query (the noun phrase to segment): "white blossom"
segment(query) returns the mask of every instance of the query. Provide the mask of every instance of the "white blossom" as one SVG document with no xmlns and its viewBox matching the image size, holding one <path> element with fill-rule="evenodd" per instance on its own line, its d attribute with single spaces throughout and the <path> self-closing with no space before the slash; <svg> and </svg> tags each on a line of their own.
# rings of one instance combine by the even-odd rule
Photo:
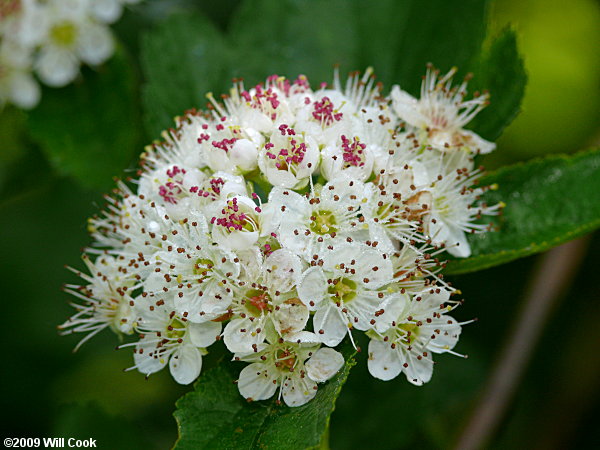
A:
<svg viewBox="0 0 600 450">
<path fill-rule="evenodd" d="M 61 87 L 71 82 L 78 75 L 80 60 L 92 65 L 102 64 L 114 52 L 114 44 L 110 33 L 106 26 L 92 21 L 88 14 L 88 5 L 86 1 L 78 0 L 50 0 L 45 4 L 46 12 L 45 35 L 40 43 L 39 54 L 35 64 L 36 72 L 43 82 L 54 87 Z"/>
<path fill-rule="evenodd" d="M 370 339 L 368 369 L 374 377 L 389 380 L 403 372 L 412 384 L 423 384 L 432 377 L 432 353 L 453 353 L 462 325 L 448 315 L 459 303 L 449 299 L 454 290 L 443 280 L 444 255 L 469 256 L 468 234 L 491 230 L 482 216 L 499 214 L 502 204 L 487 205 L 483 196 L 490 187 L 476 184 L 482 171 L 474 168 L 473 155 L 492 148 L 463 127 L 485 103 L 485 98 L 463 101 L 466 83 L 454 90 L 450 84 L 451 73 L 439 81 L 430 70 L 419 101 L 393 87 L 391 96 L 383 97 L 369 70 L 364 76 L 352 75 L 343 88 L 336 72 L 333 85 L 313 90 L 304 75 L 292 81 L 276 75 L 249 89 L 238 81 L 220 103 L 210 94 L 210 112 L 192 110 L 176 119 L 176 127 L 162 134 L 163 140 L 145 148 L 139 178 L 130 183 L 119 182 L 104 210 L 88 222 L 94 242 L 86 251 L 87 273 L 80 273 L 84 285 L 67 285 L 67 290 L 83 302 L 74 304 L 77 313 L 60 327 L 67 332 L 88 333 L 81 343 L 107 327 L 122 335 L 137 335 L 139 339 L 119 347 L 134 347 L 134 367 L 148 376 L 168 365 L 177 383 L 190 384 L 200 373 L 206 348 L 218 340 L 237 360 L 245 363 L 238 380 L 239 393 L 249 400 L 265 400 L 276 395 L 291 407 L 305 404 L 317 394 L 317 384 L 331 379 L 342 367 L 345 359 L 334 348 L 346 339 L 355 346 L 354 334 L 364 331 Z M 95 6 L 98 19 L 108 21 L 121 10 L 119 0 L 104 0 Z"/>
<path fill-rule="evenodd" d="M 391 380 L 403 372 L 411 383 L 421 385 L 429 381 L 433 370 L 433 364 L 432 353 L 451 353 L 458 340 L 461 330 L 461 325 L 445 313 L 454 309 L 449 299 L 449 291 L 438 288 L 431 289 L 410 299 L 406 296 L 397 298 L 401 305 L 400 311 L 389 329 L 385 332 L 371 332 L 372 339 L 369 344 L 368 369 L 374 377 L 384 380 Z"/>
<path fill-rule="evenodd" d="M 41 95 L 39 86 L 37 82 L 31 74 L 32 56 L 28 49 L 22 47 L 15 43 L 8 41 L 0 42 L 0 107 L 9 102 L 23 109 L 30 109 L 37 105 Z"/>
<path fill-rule="evenodd" d="M 279 387 L 279 398 L 283 397 L 284 402 L 289 406 L 300 406 L 311 400 L 317 393 L 317 383 L 327 381 L 337 373 L 344 363 L 344 357 L 338 352 L 329 348 L 319 348 L 319 344 L 310 343 L 293 343 L 282 340 L 268 344 L 261 352 L 246 355 L 237 355 L 236 359 L 252 363 L 242 370 L 237 384 L 240 392 L 244 397 L 250 400 L 264 400 L 272 397 Z"/>
<path fill-rule="evenodd" d="M 262 268 L 263 272 L 260 282 L 244 283 L 238 290 L 238 294 L 233 301 L 230 310 L 231 320 L 224 329 L 224 343 L 232 353 L 257 351 L 260 346 L 266 338 L 269 331 L 274 330 L 281 336 L 292 341 L 304 330 L 309 318 L 309 309 L 298 297 L 296 290 L 302 270 L 302 262 L 297 256 L 285 249 L 279 249 L 270 254 L 265 260 Z"/>
<path fill-rule="evenodd" d="M 390 301 L 390 296 L 394 291 L 385 289 L 393 278 L 391 261 L 386 254 L 362 244 L 348 244 L 344 243 L 323 254 L 320 263 L 308 269 L 304 274 L 298 291 L 300 298 L 315 313 L 313 317 L 313 326 L 323 343 L 329 346 L 337 346 L 352 328 L 364 331 L 370 329 L 378 322 L 381 329 L 387 328 L 387 315 L 383 314 Z"/>
<path fill-rule="evenodd" d="M 140 341 L 135 344 L 134 360 L 135 364 L 132 368 L 136 368 L 147 376 L 160 370 L 168 364 L 173 377 L 179 384 L 190 384 L 197 378 L 200 373 L 202 365 L 202 355 L 206 353 L 205 348 L 216 342 L 221 330 L 221 324 L 216 322 L 193 323 L 175 312 L 170 301 L 160 297 L 147 297 L 144 305 L 138 305 L 137 329 L 142 335 Z"/>
<path fill-rule="evenodd" d="M 40 100 L 40 90 L 33 73 L 45 84 L 54 87 L 62 87 L 73 81 L 78 76 L 81 63 L 96 66 L 104 63 L 114 52 L 114 39 L 107 25 L 117 20 L 121 15 L 123 3 L 136 3 L 141 0 L 7 0 L 2 3 L 0 14 L 0 107 L 7 101 L 23 109 L 30 109 L 36 106 Z"/>
<path fill-rule="evenodd" d="M 466 233 L 481 233 L 490 230 L 490 224 L 478 222 L 485 215 L 497 215 L 504 204 L 488 205 L 479 198 L 491 187 L 485 186 L 477 186 L 477 181 L 481 170 L 473 170 L 473 160 L 467 152 L 459 150 L 449 155 L 444 155 L 438 159 L 437 166 L 429 169 L 431 173 L 437 174 L 427 189 L 431 197 L 428 227 L 428 234 L 435 244 L 444 244 L 452 255 L 460 257 L 468 257 L 471 253 L 470 246 L 466 237 Z"/>
<path fill-rule="evenodd" d="M 119 265 L 114 258 L 107 256 L 102 256 L 93 263 L 88 256 L 84 255 L 83 259 L 91 275 L 76 272 L 89 284 L 83 285 L 66 285 L 65 289 L 84 303 L 72 305 L 79 311 L 59 327 L 66 334 L 74 332 L 89 333 L 79 342 L 76 349 L 96 334 L 106 328 L 110 328 L 118 333 L 132 334 L 135 322 L 136 314 L 133 308 L 134 301 L 130 294 L 136 283 L 135 278 L 119 271 Z"/>
<path fill-rule="evenodd" d="M 320 155 L 318 145 L 312 136 L 298 135 L 294 129 L 282 123 L 279 127 L 279 133 L 273 133 L 269 142 L 265 143 L 259 154 L 258 163 L 261 171 L 269 182 L 274 186 L 297 189 L 304 187 L 308 184 L 310 176 L 314 173 L 318 166 Z"/>
<path fill-rule="evenodd" d="M 443 77 L 439 77 L 439 71 L 429 68 L 422 84 L 420 99 L 416 99 L 406 92 L 401 90 L 398 86 L 394 86 L 391 95 L 394 109 L 399 118 L 417 129 L 421 135 L 427 138 L 429 144 L 442 151 L 448 151 L 459 148 L 467 149 L 472 152 L 488 153 L 495 149 L 495 144 L 483 139 L 473 132 L 462 128 L 469 122 L 481 111 L 488 101 L 488 95 L 482 95 L 469 100 L 465 100 L 467 84 L 467 79 L 458 87 L 452 87 L 452 78 L 456 71 L 455 67 Z"/>
<path fill-rule="evenodd" d="M 277 210 L 281 211 L 279 222 L 279 238 L 283 246 L 302 256 L 308 260 L 317 255 L 333 242 L 341 242 L 356 235 L 359 230 L 364 229 L 359 216 L 359 208 L 364 196 L 364 184 L 345 177 L 338 177 L 319 189 L 313 188 L 307 197 L 289 190 L 273 189 L 269 198 L 269 203 Z"/>
</svg>

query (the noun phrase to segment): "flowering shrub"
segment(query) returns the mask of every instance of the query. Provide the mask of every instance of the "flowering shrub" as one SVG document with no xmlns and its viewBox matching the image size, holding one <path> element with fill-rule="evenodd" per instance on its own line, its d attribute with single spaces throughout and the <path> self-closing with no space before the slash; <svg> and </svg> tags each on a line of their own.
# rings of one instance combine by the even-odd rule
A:
<svg viewBox="0 0 600 450">
<path fill-rule="evenodd" d="M 362 76 L 352 73 L 343 88 L 336 72 L 333 85 L 313 89 L 304 75 L 293 81 L 275 75 L 249 90 L 238 80 L 221 104 L 211 96 L 208 111 L 189 111 L 177 120 L 177 127 L 164 133 L 165 141 L 146 147 L 137 179 L 119 184 L 106 209 L 88 222 L 94 245 L 83 254 L 89 273 L 82 273 L 83 285 L 68 285 L 68 290 L 82 301 L 76 314 L 60 327 L 67 332 L 87 332 L 80 344 L 107 327 L 121 335 L 136 335 L 138 340 L 119 347 L 134 347 L 134 368 L 149 376 L 167 366 L 176 382 L 188 385 L 199 376 L 207 349 L 221 338 L 240 366 L 238 390 L 248 400 L 265 400 L 277 394 L 289 406 L 303 405 L 316 395 L 318 383 L 326 382 L 344 366 L 344 357 L 334 349 L 347 337 L 353 342 L 353 333 L 365 332 L 370 339 L 367 365 L 372 376 L 388 381 L 402 373 L 416 386 L 431 380 L 434 354 L 453 352 L 463 325 L 449 315 L 459 303 L 456 290 L 442 279 L 444 251 L 459 258 L 471 255 L 466 233 L 483 233 L 491 227 L 478 219 L 499 213 L 502 204 L 488 205 L 479 198 L 489 187 L 476 185 L 481 171 L 474 166 L 474 156 L 492 151 L 496 146 L 463 127 L 488 103 L 486 94 L 467 99 L 467 83 L 452 86 L 453 70 L 442 76 L 430 67 L 417 100 L 395 85 L 386 97 L 369 70 Z"/>
<path fill-rule="evenodd" d="M 260 448 L 265 449 L 327 448 L 373 447 L 373 435 L 379 448 L 452 447 L 459 429 L 474 448 L 500 442 L 572 439 L 575 428 L 548 427 L 568 408 L 572 421 L 590 418 L 563 402 L 573 379 L 557 372 L 561 361 L 578 361 L 585 349 L 570 339 L 539 347 L 530 381 L 555 371 L 545 384 L 525 382 L 515 403 L 509 401 L 556 296 L 575 271 L 579 241 L 551 253 L 535 278 L 533 259 L 501 268 L 495 266 L 546 250 L 600 227 L 600 149 L 538 159 L 483 172 L 479 164 L 496 167 L 533 154 L 536 134 L 553 138 L 567 153 L 591 137 L 568 126 L 553 130 L 544 120 L 522 121 L 504 138 L 501 153 L 488 155 L 520 109 L 529 72 L 533 81 L 527 97 L 553 102 L 546 110 L 573 113 L 566 98 L 546 95 L 536 64 L 544 50 L 526 44 L 521 55 L 518 31 L 498 25 L 489 2 L 423 2 L 336 0 L 231 0 L 224 2 L 153 0 L 134 7 L 121 0 L 0 0 L 0 173 L 4 291 L 7 317 L 28 319 L 6 321 L 11 340 L 4 380 L 9 438 L 25 435 L 93 437 L 105 448 L 163 448 L 170 441 L 176 449 Z M 574 283 L 575 288 L 547 329 L 547 340 L 558 326 L 578 344 L 594 330 L 584 301 L 594 297 L 593 284 Z M 558 90 L 576 100 L 594 69 L 569 57 L 547 69 L 573 81 Z M 513 420 L 495 435 L 491 430 L 504 417 L 502 404 L 513 411 L 544 405 L 544 417 Z M 69 277 L 68 296 L 59 292 L 65 262 L 74 263 L 83 251 L 83 260 Z M 373 66 L 379 76 L 355 73 L 327 85 L 332 72 Z M 545 308 L 533 287 L 530 303 L 519 295 L 531 277 L 546 295 Z M 100 210 L 95 204 L 115 175 L 122 177 Z M 520 127 L 527 152 L 514 152 L 514 130 Z M 481 412 L 496 404 L 496 419 L 481 421 Z M 589 279 L 593 258 L 584 264 L 578 278 Z M 581 393 L 592 388 L 590 375 L 577 388 Z M 504 338 L 508 343 L 497 364 L 492 364 Z M 487 432 L 474 432 L 469 423 L 489 426 Z M 493 395 L 479 395 L 489 378 Z M 68 358 L 68 351 L 85 343 L 81 353 Z M 453 276 L 489 268 L 478 276 Z M 88 223 L 90 239 L 81 220 L 95 213 Z M 136 168 L 143 142 L 150 144 Z M 478 315 L 481 326 L 465 326 Z M 398 420 L 407 407 L 411 420 Z M 455 311 L 465 297 L 471 302 Z"/>
</svg>

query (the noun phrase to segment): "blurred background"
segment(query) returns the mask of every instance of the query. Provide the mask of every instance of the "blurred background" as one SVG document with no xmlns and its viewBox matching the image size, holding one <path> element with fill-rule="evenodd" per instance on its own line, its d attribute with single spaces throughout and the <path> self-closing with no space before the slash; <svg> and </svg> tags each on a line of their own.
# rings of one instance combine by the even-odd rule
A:
<svg viewBox="0 0 600 450">
<path fill-rule="evenodd" d="M 81 268 L 80 249 L 89 243 L 85 221 L 103 205 L 102 193 L 110 188 L 111 180 L 96 188 L 86 187 L 55 169 L 55 164 L 27 135 L 28 114 L 9 107 L 0 113 L 0 270 L 4 326 L 2 373 L 2 437 L 34 437 L 67 436 L 96 439 L 111 449 L 170 449 L 178 434 L 172 414 L 175 400 L 191 388 L 177 385 L 165 371 L 146 380 L 137 372 L 122 372 L 133 364 L 130 350 L 114 350 L 119 341 L 109 333 L 99 335 L 73 354 L 79 336 L 59 337 L 56 327 L 73 313 L 69 297 L 61 291 L 62 284 L 77 281 L 64 265 Z M 374 439 L 380 449 L 453 447 L 471 417 L 505 342 L 511 337 L 513 324 L 520 316 L 527 289 L 539 267 L 539 255 L 473 274 L 452 277 L 452 282 L 462 290 L 466 303 L 455 314 L 459 320 L 478 318 L 478 322 L 465 327 L 457 350 L 470 356 L 468 361 L 448 355 L 438 356 L 434 379 L 422 388 L 413 387 L 401 377 L 386 383 L 368 376 L 364 351 L 342 392 L 331 420 L 330 441 L 332 449 L 373 448 Z M 591 0 L 496 0 L 489 13 L 491 36 L 511 23 L 516 30 L 529 79 L 521 113 L 498 141 L 498 150 L 483 161 L 488 169 L 556 152 L 571 152 L 600 143 L 600 4 Z M 596 418 L 600 415 L 600 336 L 598 332 L 600 289 L 595 281 L 600 263 L 600 233 L 586 240 L 586 254 L 568 283 L 569 287 L 552 306 L 541 335 L 518 386 L 485 448 L 599 448 L 600 433 Z M 218 2 L 161 2 L 161 8 L 192 4 L 220 29 L 226 31 L 231 17 L 240 2 L 229 0 Z M 116 28 L 117 35 L 134 56 L 139 46 L 136 30 L 144 4 L 126 14 Z M 135 154 L 120 155 L 123 168 L 135 167 Z M 136 136 L 140 152 L 154 136 Z M 46 88 L 41 102 L 55 94 Z M 83 71 L 84 80 L 92 71 Z"/>
</svg>

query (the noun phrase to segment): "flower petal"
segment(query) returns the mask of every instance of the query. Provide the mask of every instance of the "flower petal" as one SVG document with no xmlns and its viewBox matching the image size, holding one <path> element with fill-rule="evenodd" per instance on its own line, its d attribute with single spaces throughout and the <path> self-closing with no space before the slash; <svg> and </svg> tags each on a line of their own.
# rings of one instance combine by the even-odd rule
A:
<svg viewBox="0 0 600 450">
<path fill-rule="evenodd" d="M 238 383 L 238 388 L 241 395 L 247 399 L 252 400 L 264 400 L 272 397 L 277 389 L 278 385 L 274 376 L 268 371 L 263 363 L 252 363 L 244 368 L 240 373 Z"/>
<path fill-rule="evenodd" d="M 279 308 L 273 314 L 273 322 L 276 330 L 281 336 L 292 335 L 303 330 L 309 318 L 309 311 L 305 304 L 298 299 L 289 299 L 279 305 Z"/>
<path fill-rule="evenodd" d="M 82 32 L 78 44 L 78 53 L 83 61 L 91 65 L 97 65 L 102 63 L 110 57 L 114 50 L 114 43 L 111 35 L 109 29 L 105 26 L 90 23 L 86 23 L 82 28 Z"/>
<path fill-rule="evenodd" d="M 259 334 L 256 330 L 261 327 L 258 320 L 252 321 L 249 318 L 239 319 L 235 319 L 228 323 L 223 334 L 225 344 L 228 350 L 233 353 L 247 353 L 254 352 L 253 344 L 257 345 L 265 341 L 266 334 L 265 327 L 262 327 Z"/>
<path fill-rule="evenodd" d="M 105 23 L 112 23 L 119 19 L 121 15 L 122 11 L 122 6 L 120 0 L 93 0 L 90 5 L 91 11 L 95 18 Z"/>
<path fill-rule="evenodd" d="M 264 264 L 264 270 L 268 271 L 265 275 L 267 286 L 273 291 L 279 291 L 283 293 L 290 291 L 298 284 L 298 280 L 302 273 L 302 264 L 300 258 L 290 251 L 286 249 L 278 249 L 268 256 Z"/>
<path fill-rule="evenodd" d="M 486 154 L 492 152 L 496 148 L 496 144 L 488 141 L 480 137 L 480 136 L 469 130 L 461 130 L 461 134 L 463 135 L 463 139 L 467 142 L 468 147 L 474 147 L 472 151 L 479 150 L 479 154 Z"/>
<path fill-rule="evenodd" d="M 156 342 L 150 342 L 149 339 L 143 339 L 136 345 L 136 349 L 134 356 L 135 367 L 143 374 L 149 375 L 162 369 L 166 365 L 168 356 L 157 355 Z"/>
<path fill-rule="evenodd" d="M 43 48 L 36 63 L 36 69 L 37 73 L 43 82 L 48 85 L 54 87 L 62 87 L 69 83 L 77 76 L 79 67 L 79 62 L 77 58 L 72 52 L 52 47 L 47 48 Z"/>
<path fill-rule="evenodd" d="M 465 234 L 462 230 L 451 228 L 449 228 L 449 235 L 446 241 L 447 251 L 452 255 L 461 258 L 465 258 L 470 256 L 471 252 L 470 246 Z"/>
<path fill-rule="evenodd" d="M 304 272 L 298 290 L 298 294 L 303 303 L 307 305 L 310 310 L 315 310 L 322 300 L 326 297 L 327 288 L 326 278 L 321 267 L 316 266 L 310 268 Z"/>
<path fill-rule="evenodd" d="M 199 376 L 202 365 L 202 357 L 200 352 L 198 349 L 188 345 L 182 345 L 171 357 L 169 363 L 171 373 L 174 379 L 180 384 L 186 385 L 191 383 Z"/>
<path fill-rule="evenodd" d="M 340 312 L 335 305 L 331 304 L 325 305 L 316 312 L 313 318 L 313 328 L 324 344 L 331 347 L 335 347 L 341 342 L 348 332 L 348 325 Z"/>
<path fill-rule="evenodd" d="M 11 81 L 10 96 L 10 100 L 16 105 L 24 109 L 30 109 L 36 106 L 39 102 L 41 94 L 40 87 L 33 77 L 27 73 L 23 73 L 13 77 Z"/>
<path fill-rule="evenodd" d="M 427 348 L 435 353 L 444 353 L 454 348 L 459 339 L 461 331 L 461 326 L 457 323 L 455 319 L 449 316 L 444 315 L 442 316 L 443 322 L 443 327 L 439 327 L 439 334 L 433 331 Z M 431 326 L 428 329 L 437 327 Z M 435 322 L 431 324 L 435 326 Z"/>
<path fill-rule="evenodd" d="M 317 392 L 317 383 L 306 377 L 303 378 L 299 377 L 291 377 L 286 379 L 281 388 L 284 401 L 288 406 L 293 407 L 300 406 L 307 403 L 309 401 L 314 398 Z"/>
<path fill-rule="evenodd" d="M 368 361 L 368 369 L 372 376 L 385 381 L 390 380 L 398 376 L 402 370 L 402 365 L 404 362 L 399 351 L 395 349 L 392 349 L 389 343 L 378 340 L 372 339 L 369 344 L 368 350 L 369 354 Z"/>
<path fill-rule="evenodd" d="M 375 318 L 376 322 L 375 329 L 380 333 L 387 331 L 393 322 L 396 321 L 402 312 L 407 306 L 410 301 L 408 295 L 397 293 L 387 297 L 379 306 L 379 311 L 383 310 L 384 312 Z"/>
<path fill-rule="evenodd" d="M 396 85 L 392 87 L 391 96 L 393 109 L 400 118 L 409 124 L 419 128 L 426 126 L 427 120 L 418 110 L 419 101 L 406 92 L 402 90 Z"/>
<path fill-rule="evenodd" d="M 221 323 L 208 321 L 210 322 L 198 323 L 189 323 L 187 330 L 189 334 L 192 344 L 202 348 L 207 347 L 214 343 L 221 332 Z"/>
<path fill-rule="evenodd" d="M 433 372 L 433 361 L 429 355 L 427 357 L 420 355 L 420 358 L 409 352 L 406 352 L 406 367 L 402 368 L 408 381 L 418 386 L 422 385 L 430 380 Z M 413 351 L 417 351 L 415 348 Z"/>
<path fill-rule="evenodd" d="M 313 380 L 317 382 L 325 382 L 334 376 L 341 368 L 344 364 L 344 357 L 338 352 L 330 348 L 321 348 L 314 353 L 313 355 L 305 364 L 308 376 Z"/>
</svg>

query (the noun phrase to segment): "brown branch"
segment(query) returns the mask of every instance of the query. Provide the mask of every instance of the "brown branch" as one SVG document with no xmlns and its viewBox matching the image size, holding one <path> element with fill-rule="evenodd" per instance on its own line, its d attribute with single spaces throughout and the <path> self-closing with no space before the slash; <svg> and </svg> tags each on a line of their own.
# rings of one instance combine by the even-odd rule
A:
<svg viewBox="0 0 600 450">
<path fill-rule="evenodd" d="M 582 238 L 564 244 L 551 250 L 541 258 L 533 279 L 528 289 L 519 319 L 507 337 L 505 346 L 488 381 L 481 397 L 456 445 L 456 450 L 474 450 L 482 448 L 492 436 L 510 401 L 553 306 L 569 286 L 584 255 L 588 242 L 588 238 Z"/>
</svg>

